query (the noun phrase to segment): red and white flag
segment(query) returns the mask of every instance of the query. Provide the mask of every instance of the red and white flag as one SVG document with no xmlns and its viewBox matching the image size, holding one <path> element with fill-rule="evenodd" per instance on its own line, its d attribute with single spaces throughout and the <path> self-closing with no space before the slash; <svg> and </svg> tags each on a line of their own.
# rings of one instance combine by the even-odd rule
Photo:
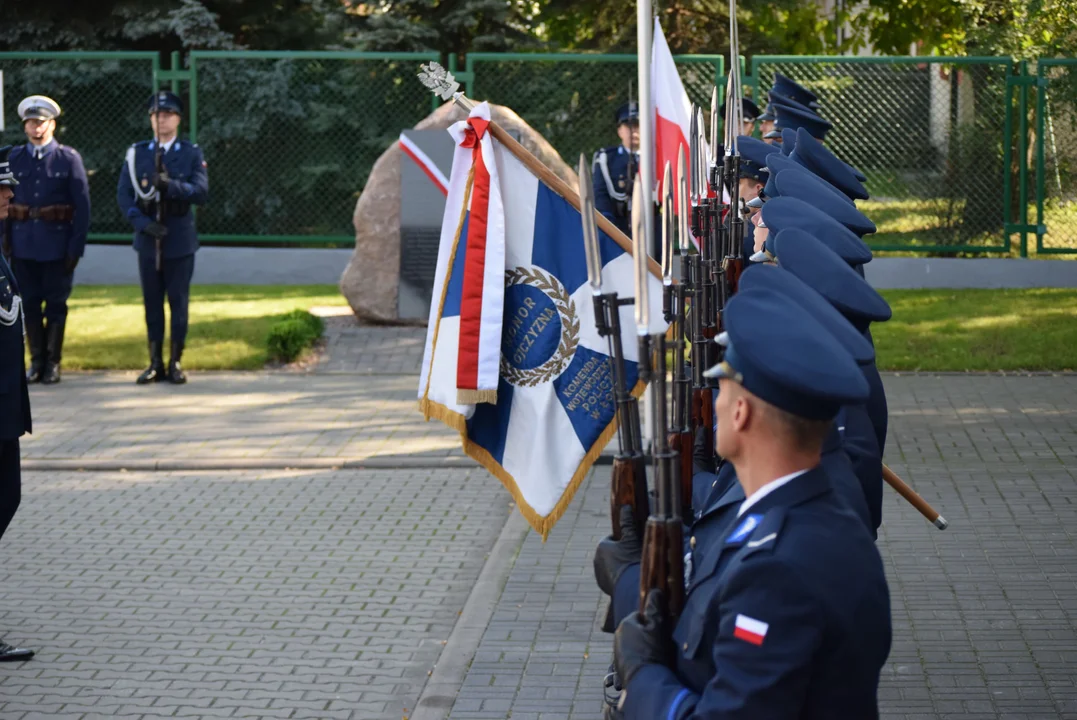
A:
<svg viewBox="0 0 1077 720">
<path fill-rule="evenodd" d="M 769 627 L 768 623 L 741 614 L 737 614 L 735 621 L 735 626 L 734 637 L 760 647 L 763 643 Z"/>
<path fill-rule="evenodd" d="M 686 170 L 691 178 L 691 165 L 695 158 L 691 158 L 689 139 L 691 123 L 691 103 L 682 83 L 659 21 L 656 16 L 654 27 L 651 63 L 651 94 L 654 104 L 656 161 L 654 166 L 656 174 L 654 182 L 658 184 L 657 197 L 662 197 L 664 192 L 661 181 L 667 161 L 676 174 L 679 148 L 683 146 L 688 166 Z M 674 185 L 674 208 L 678 206 L 678 186 L 675 178 Z"/>
</svg>

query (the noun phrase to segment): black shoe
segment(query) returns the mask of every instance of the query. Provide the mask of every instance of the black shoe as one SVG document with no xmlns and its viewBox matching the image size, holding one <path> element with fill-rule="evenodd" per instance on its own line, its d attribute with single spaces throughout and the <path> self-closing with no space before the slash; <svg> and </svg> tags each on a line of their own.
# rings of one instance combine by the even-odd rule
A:
<svg viewBox="0 0 1077 720">
<path fill-rule="evenodd" d="M 32 384 L 41 382 L 43 375 L 42 368 L 37 365 L 31 364 L 26 376 L 27 383 Z"/>
<path fill-rule="evenodd" d="M 60 382 L 60 367 L 66 318 L 59 319 L 49 319 L 45 330 L 47 351 L 47 363 L 41 381 L 45 384 L 54 384 Z"/>
<path fill-rule="evenodd" d="M 187 382 L 187 378 L 185 374 L 182 370 L 179 362 L 174 359 L 169 362 L 167 379 L 174 384 L 183 384 Z"/>
<path fill-rule="evenodd" d="M 183 345 L 178 343 L 173 342 L 171 346 L 171 356 L 168 368 L 168 380 L 174 384 L 183 384 L 187 382 L 187 378 L 180 365 L 180 360 L 183 350 Z"/>
<path fill-rule="evenodd" d="M 161 343 L 150 341 L 149 345 L 150 363 L 149 367 L 140 374 L 136 381 L 139 385 L 155 382 L 159 382 L 165 379 L 165 368 L 163 363 Z"/>
<path fill-rule="evenodd" d="M 45 331 L 42 319 L 39 315 L 36 320 L 26 319 L 26 339 L 31 358 L 30 366 L 26 378 L 28 383 L 37 383 L 41 381 L 45 365 Z"/>
<path fill-rule="evenodd" d="M 59 365 L 50 362 L 47 366 L 45 373 L 42 376 L 40 381 L 44 384 L 55 384 L 60 382 L 61 380 Z"/>
<path fill-rule="evenodd" d="M 29 649 L 15 647 L 0 640 L 0 662 L 8 662 L 23 661 L 31 659 L 34 655 L 34 651 Z"/>
</svg>

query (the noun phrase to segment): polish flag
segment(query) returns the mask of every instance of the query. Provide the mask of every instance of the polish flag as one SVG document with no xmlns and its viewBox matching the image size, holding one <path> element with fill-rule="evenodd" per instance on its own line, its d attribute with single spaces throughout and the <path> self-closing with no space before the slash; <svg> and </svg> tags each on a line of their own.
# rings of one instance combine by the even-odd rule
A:
<svg viewBox="0 0 1077 720">
<path fill-rule="evenodd" d="M 678 151 L 680 146 L 684 146 L 688 174 L 693 160 L 689 151 L 689 141 L 691 110 L 691 103 L 682 83 L 659 21 L 656 16 L 654 26 L 651 65 L 651 93 L 654 105 L 656 161 L 654 165 L 659 198 L 663 197 L 664 189 L 661 185 L 665 164 L 669 162 L 674 174 L 674 208 L 679 201 L 676 174 L 678 166 Z"/>
<path fill-rule="evenodd" d="M 767 633 L 769 626 L 767 623 L 760 621 L 742 614 L 737 614 L 735 621 L 735 628 L 734 637 L 740 639 L 757 646 L 761 646 Z"/>
</svg>

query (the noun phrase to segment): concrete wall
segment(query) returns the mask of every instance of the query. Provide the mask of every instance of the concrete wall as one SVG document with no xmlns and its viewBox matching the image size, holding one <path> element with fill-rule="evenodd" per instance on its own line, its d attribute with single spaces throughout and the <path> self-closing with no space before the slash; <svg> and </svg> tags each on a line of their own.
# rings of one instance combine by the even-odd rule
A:
<svg viewBox="0 0 1077 720">
<path fill-rule="evenodd" d="M 865 267 L 867 279 L 877 288 L 1019 288 L 1038 287 L 1077 288 L 1077 260 L 902 258 L 876 258 Z M 349 249 L 312 249 L 209 247 L 200 250 L 196 258 L 194 284 L 263 284 L 282 285 L 337 284 L 353 252 Z M 76 273 L 76 284 L 138 284 L 136 256 L 131 247 L 90 245 Z"/>
</svg>

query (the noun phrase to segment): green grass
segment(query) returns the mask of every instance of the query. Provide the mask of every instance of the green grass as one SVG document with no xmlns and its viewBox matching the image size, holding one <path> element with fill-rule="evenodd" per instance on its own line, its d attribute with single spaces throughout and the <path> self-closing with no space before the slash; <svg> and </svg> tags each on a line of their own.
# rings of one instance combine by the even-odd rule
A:
<svg viewBox="0 0 1077 720">
<path fill-rule="evenodd" d="M 914 250 L 917 246 L 934 245 L 953 245 L 954 231 L 941 226 L 940 212 L 942 208 L 939 202 L 921 198 L 905 197 L 901 199 L 859 201 L 856 206 L 876 224 L 878 231 L 865 239 L 872 245 L 902 245 Z M 1077 203 L 1052 203 L 1045 205 L 1044 220 L 1049 232 L 1044 236 L 1044 247 L 1074 250 L 1074 253 L 1044 254 L 1039 257 L 1054 259 L 1077 259 Z M 1005 241 L 1000 228 L 997 233 L 984 232 L 966 239 L 963 244 L 977 246 L 1002 246 Z M 1016 234 L 1011 237 L 1011 248 L 1009 252 L 976 253 L 986 257 L 1019 257 L 1019 238 Z M 1030 232 L 1028 239 L 1030 256 L 1034 258 L 1036 235 Z M 1029 207 L 1028 216 L 1030 224 L 1036 222 L 1036 209 L 1034 205 Z M 914 252 L 886 251 L 887 256 L 920 255 Z M 955 216 L 959 219 L 964 202 L 959 200 L 954 209 Z"/>
<path fill-rule="evenodd" d="M 893 309 L 893 319 L 872 328 L 876 346 L 878 368 L 889 370 L 959 371 L 1077 370 L 1077 289 L 1030 289 L 1026 290 L 889 290 L 882 293 Z"/>
<path fill-rule="evenodd" d="M 183 363 L 186 370 L 248 370 L 262 368 L 267 360 L 267 337 L 271 325 L 292 311 L 322 305 L 347 305 L 335 286 L 193 286 L 189 306 L 189 332 Z M 145 323 L 140 288 L 132 286 L 78 286 L 69 302 L 70 311 L 65 336 L 63 369 L 141 369 L 148 363 Z M 169 357 L 166 345 L 165 360 Z"/>
</svg>

